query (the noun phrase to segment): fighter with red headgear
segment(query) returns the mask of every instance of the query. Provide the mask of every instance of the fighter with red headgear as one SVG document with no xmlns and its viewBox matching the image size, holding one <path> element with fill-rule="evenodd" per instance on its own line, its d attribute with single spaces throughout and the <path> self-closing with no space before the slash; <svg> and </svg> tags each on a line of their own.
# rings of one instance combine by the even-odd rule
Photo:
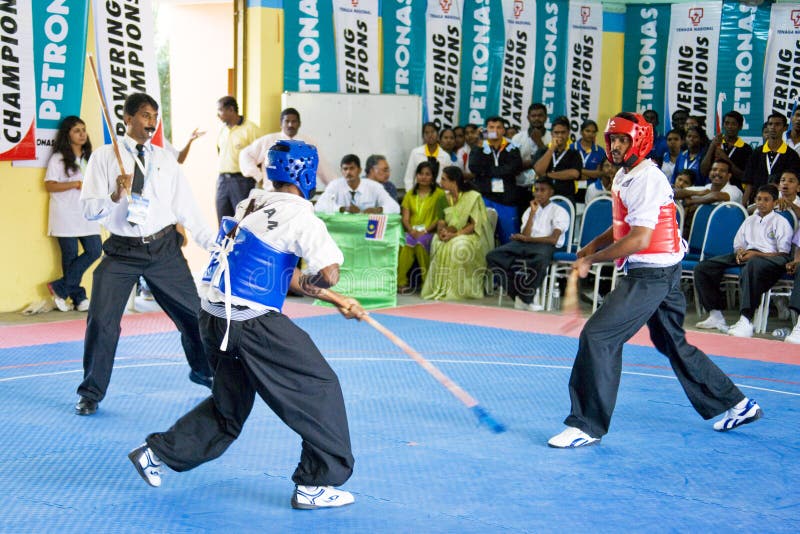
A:
<svg viewBox="0 0 800 534">
<path fill-rule="evenodd" d="M 653 144 L 653 129 L 641 115 L 623 112 L 610 119 L 605 134 L 608 159 L 621 167 L 614 179 L 612 187 L 613 225 L 579 251 L 573 267 L 581 277 L 586 277 L 593 263 L 613 261 L 628 274 L 620 278 L 615 289 L 605 297 L 603 305 L 586 323 L 580 335 L 579 346 L 569 383 L 571 412 L 565 421 L 567 428 L 549 440 L 550 447 L 571 448 L 597 444 L 608 431 L 620 383 L 622 346 L 646 323 L 655 348 L 667 357 L 681 385 L 696 411 L 705 419 L 725 413 L 713 426 L 716 431 L 726 431 L 759 418 L 763 412 L 755 401 L 747 398 L 715 364 L 699 349 L 687 343 L 683 326 L 686 303 L 680 287 L 681 263 L 686 247 L 678 232 L 672 189 L 666 177 L 655 163 L 646 158 Z"/>
</svg>

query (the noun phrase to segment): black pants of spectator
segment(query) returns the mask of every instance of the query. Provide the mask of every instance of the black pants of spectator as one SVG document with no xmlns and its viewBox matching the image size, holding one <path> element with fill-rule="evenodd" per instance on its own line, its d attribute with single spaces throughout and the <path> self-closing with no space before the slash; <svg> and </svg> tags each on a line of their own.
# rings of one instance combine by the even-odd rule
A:
<svg viewBox="0 0 800 534">
<path fill-rule="evenodd" d="M 186 471 L 222 455 L 240 433 L 258 394 L 283 421 L 303 438 L 300 460 L 292 478 L 297 485 L 341 485 L 352 475 L 354 461 L 351 450 L 347 418 L 341 388 L 337 377 L 308 335 L 282 314 L 272 313 L 244 321 L 231 321 L 227 352 L 219 349 L 226 327 L 226 320 L 201 311 L 201 329 L 205 345 L 215 367 L 212 395 L 178 420 L 167 432 L 150 434 L 146 442 L 170 468 L 176 471 Z"/>
<path fill-rule="evenodd" d="M 256 181 L 252 178 L 246 177 L 239 173 L 221 173 L 218 178 L 216 190 L 216 210 L 219 224 L 224 216 L 234 216 L 236 207 L 243 199 L 247 198 L 250 192 L 256 186 Z"/>
<path fill-rule="evenodd" d="M 725 270 L 731 267 L 742 267 L 739 277 L 740 297 L 740 314 L 751 320 L 760 304 L 762 295 L 777 282 L 786 271 L 785 266 L 788 260 L 788 256 L 754 257 L 742 265 L 737 264 L 735 254 L 727 254 L 703 260 L 696 265 L 694 271 L 694 283 L 702 307 L 707 310 L 723 310 L 726 306 L 724 295 L 720 288 L 720 284 L 725 274 Z"/>
<path fill-rule="evenodd" d="M 627 276 L 620 277 L 615 289 L 605 297 L 603 305 L 589 318 L 580 335 L 579 346 L 569 383 L 571 402 L 571 413 L 565 420 L 566 425 L 578 428 L 597 439 L 607 433 L 616 401 L 621 375 L 623 345 L 647 323 L 654 347 L 667 357 L 678 380 L 695 410 L 706 420 L 720 414 L 742 400 L 744 396 L 726 375 L 700 350 L 686 341 L 683 326 L 686 302 L 680 287 L 681 264 L 668 267 L 629 269 Z"/>
<path fill-rule="evenodd" d="M 508 291 L 510 297 L 518 297 L 527 304 L 532 301 L 536 291 L 541 286 L 552 259 L 554 249 L 554 245 L 539 243 L 526 243 L 518 241 L 513 241 L 489 251 L 486 258 L 488 267 L 494 274 L 495 280 L 499 279 L 501 286 Z"/>
<path fill-rule="evenodd" d="M 183 238 L 172 226 L 164 236 L 148 244 L 136 243 L 135 239 L 112 235 L 102 244 L 105 255 L 93 274 L 93 284 L 85 336 L 84 355 L 84 379 L 78 388 L 78 394 L 99 402 L 104 398 L 109 384 L 121 328 L 121 319 L 131 292 L 141 276 L 145 278 L 156 301 L 177 327 L 181 334 L 181 340 L 187 360 L 192 370 L 203 376 L 211 376 L 211 369 L 202 344 L 198 324 L 200 302 L 195 284 L 181 250 Z"/>
</svg>

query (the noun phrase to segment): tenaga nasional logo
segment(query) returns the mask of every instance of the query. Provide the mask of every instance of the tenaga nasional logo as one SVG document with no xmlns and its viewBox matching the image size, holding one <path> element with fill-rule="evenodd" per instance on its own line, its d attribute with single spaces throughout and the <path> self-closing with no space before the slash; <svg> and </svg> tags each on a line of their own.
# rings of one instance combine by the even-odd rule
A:
<svg viewBox="0 0 800 534">
<path fill-rule="evenodd" d="M 701 22 L 704 15 L 704 9 L 701 7 L 689 8 L 688 15 L 690 20 L 693 26 L 698 26 Z"/>
</svg>

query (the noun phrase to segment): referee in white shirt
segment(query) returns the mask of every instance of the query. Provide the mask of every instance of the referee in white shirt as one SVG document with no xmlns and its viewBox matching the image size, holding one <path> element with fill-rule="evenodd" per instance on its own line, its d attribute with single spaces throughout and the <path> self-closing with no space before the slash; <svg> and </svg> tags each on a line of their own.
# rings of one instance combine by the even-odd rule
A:
<svg viewBox="0 0 800 534">
<path fill-rule="evenodd" d="M 84 379 L 77 390 L 80 398 L 74 409 L 77 415 L 93 415 L 107 391 L 120 332 L 120 322 L 131 290 L 141 275 L 145 278 L 157 302 L 179 329 L 184 350 L 191 369 L 190 380 L 210 387 L 212 373 L 201 342 L 198 325 L 200 300 L 186 261 L 181 252 L 182 237 L 174 227 L 179 222 L 188 229 L 197 243 L 210 250 L 215 236 L 204 220 L 176 160 L 159 147 L 151 145 L 150 140 L 158 121 L 158 103 L 145 93 L 133 93 L 124 103 L 126 134 L 118 145 L 126 173 L 121 174 L 112 145 L 106 145 L 95 151 L 89 161 L 81 194 L 82 212 L 87 219 L 100 221 L 112 234 L 103 244 L 105 255 L 95 270 L 84 345 Z"/>
</svg>

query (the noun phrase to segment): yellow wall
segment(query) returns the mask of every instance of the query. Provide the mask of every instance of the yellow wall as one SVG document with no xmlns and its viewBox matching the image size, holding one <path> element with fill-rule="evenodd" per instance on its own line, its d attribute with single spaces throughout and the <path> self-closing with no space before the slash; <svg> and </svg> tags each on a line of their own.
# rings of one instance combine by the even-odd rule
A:
<svg viewBox="0 0 800 534">
<path fill-rule="evenodd" d="M 284 51 L 283 10 L 274 8 L 248 8 L 246 15 L 247 32 L 245 45 L 247 98 L 244 109 L 244 115 L 258 125 L 265 134 L 280 130 L 281 94 L 283 90 L 283 57 Z"/>
<path fill-rule="evenodd" d="M 624 34 L 617 32 L 604 32 L 603 37 L 602 63 L 603 67 L 599 106 L 599 115 L 595 118 L 600 132 L 604 131 L 609 118 L 622 110 L 623 82 L 623 71 L 622 58 L 624 54 Z M 605 146 L 605 141 L 602 134 L 598 136 L 597 143 Z"/>
</svg>

